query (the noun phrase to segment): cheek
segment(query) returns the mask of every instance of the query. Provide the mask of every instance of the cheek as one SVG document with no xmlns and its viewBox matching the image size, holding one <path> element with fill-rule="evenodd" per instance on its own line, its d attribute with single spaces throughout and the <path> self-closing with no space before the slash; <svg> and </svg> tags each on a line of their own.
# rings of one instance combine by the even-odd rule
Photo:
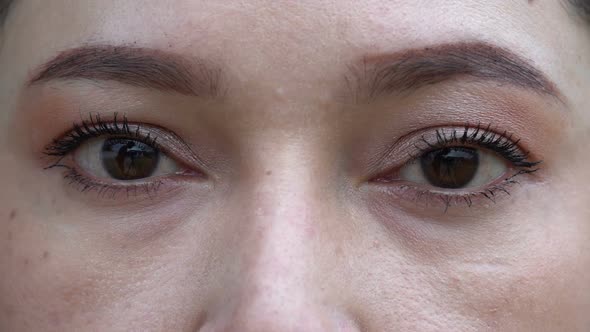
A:
<svg viewBox="0 0 590 332">
<path fill-rule="evenodd" d="M 0 330 L 30 330 L 56 328 L 69 323 L 77 310 L 84 305 L 85 309 L 95 308 L 99 301 L 98 290 L 99 280 L 87 271 L 83 271 L 80 267 L 83 266 L 75 255 L 76 249 L 62 245 L 65 241 L 56 241 L 46 224 L 47 220 L 28 220 L 26 215 L 21 216 L 17 213 L 13 219 L 9 219 L 0 225 L 3 234 L 7 234 L 0 248 L 0 265 L 3 269 L 0 282 Z"/>
<path fill-rule="evenodd" d="M 582 236 L 563 232 L 548 233 L 538 234 L 535 243 L 525 243 L 520 247 L 513 248 L 513 253 L 510 257 L 502 256 L 506 251 L 502 249 L 496 259 L 491 255 L 479 260 L 449 263 L 448 267 L 442 269 L 445 273 L 442 292 L 448 294 L 451 303 L 458 304 L 458 310 L 470 317 L 475 317 L 496 330 L 561 330 L 565 326 L 588 326 L 587 313 L 590 309 L 590 278 L 586 275 L 590 268 L 590 258 L 588 253 L 580 250 L 584 245 Z M 586 319 L 585 323 L 580 319 Z"/>
<path fill-rule="evenodd" d="M 427 330 L 430 325 L 437 326 L 436 330 L 548 331 L 583 330 L 590 325 L 590 275 L 590 223 L 588 218 L 579 214 L 580 207 L 569 209 L 565 206 L 542 204 L 538 206 L 528 206 L 523 202 L 524 209 L 497 218 L 479 219 L 479 227 L 472 227 L 470 232 L 462 233 L 456 224 L 442 237 L 440 228 L 428 233 L 412 231 L 416 228 L 404 227 L 390 228 L 396 239 L 404 238 L 403 245 L 384 246 L 370 258 L 363 258 L 371 263 L 358 268 L 359 274 L 370 275 L 356 286 L 360 289 L 365 288 L 364 297 L 374 297 L 375 306 L 367 309 L 367 316 L 376 322 L 388 317 L 390 321 L 381 326 L 402 326 L 411 330 Z M 529 202 L 544 202 L 533 195 Z M 555 212 L 547 210 L 544 206 L 550 206 Z"/>
<path fill-rule="evenodd" d="M 61 219 L 55 216 L 40 220 L 39 213 L 31 214 L 32 207 L 21 207 L 0 218 L 0 331 L 41 330 L 87 330 L 93 327 L 102 330 L 136 321 L 142 324 L 159 324 L 165 320 L 171 327 L 185 311 L 203 307 L 206 289 L 212 282 L 204 278 L 209 274 L 206 251 L 197 245 L 205 241 L 194 234 L 203 233 L 206 237 L 207 232 L 190 231 L 186 238 L 179 237 L 183 230 L 159 230 L 154 233 L 151 229 L 134 236 L 127 234 L 118 237 L 106 225 L 107 220 L 95 220 L 103 225 L 102 235 L 77 225 L 88 221 L 88 211 L 80 212 L 76 215 L 71 213 Z M 191 311 L 185 315 L 191 318 L 195 313 Z"/>
</svg>

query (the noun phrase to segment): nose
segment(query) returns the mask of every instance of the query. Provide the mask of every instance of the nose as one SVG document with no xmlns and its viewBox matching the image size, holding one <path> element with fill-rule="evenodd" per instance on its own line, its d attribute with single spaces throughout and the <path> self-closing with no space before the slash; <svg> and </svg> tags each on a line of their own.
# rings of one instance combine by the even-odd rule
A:
<svg viewBox="0 0 590 332">
<path fill-rule="evenodd" d="M 241 233 L 235 261 L 239 268 L 231 269 L 232 277 L 225 276 L 225 293 L 222 300 L 203 327 L 202 331 L 354 331 L 358 331 L 354 319 L 326 281 L 322 253 L 325 237 L 323 233 L 328 216 L 325 212 L 326 200 L 311 179 L 317 178 L 306 173 L 307 167 L 296 168 L 286 160 L 284 166 L 269 172 L 264 172 L 242 187 L 243 192 L 235 194 L 241 202 L 246 201 L 236 218 Z"/>
</svg>

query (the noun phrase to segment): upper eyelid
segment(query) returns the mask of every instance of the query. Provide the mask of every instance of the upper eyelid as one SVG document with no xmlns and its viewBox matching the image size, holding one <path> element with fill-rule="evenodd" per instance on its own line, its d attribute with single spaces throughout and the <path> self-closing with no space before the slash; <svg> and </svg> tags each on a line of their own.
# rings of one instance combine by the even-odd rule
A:
<svg viewBox="0 0 590 332">
<path fill-rule="evenodd" d="M 91 114 L 88 121 L 87 119 L 73 125 L 71 130 L 62 135 L 47 146 L 44 150 L 45 154 L 61 158 L 77 149 L 86 140 L 90 138 L 113 135 L 118 135 L 140 140 L 149 144 L 161 150 L 171 158 L 176 160 L 189 167 L 203 173 L 209 168 L 198 156 L 187 143 L 174 133 L 168 130 L 158 126 L 136 122 L 129 122 L 125 116 L 119 118 L 116 113 L 111 120 L 105 120 L 98 115 Z"/>
<path fill-rule="evenodd" d="M 107 135 L 125 135 L 145 142 L 151 145 L 156 145 L 156 140 L 149 135 L 141 135 L 140 128 L 143 125 L 128 122 L 126 117 L 118 121 L 116 112 L 112 121 L 103 121 L 100 114 L 90 114 L 89 120 L 82 120 L 81 122 L 73 124 L 71 129 L 62 135 L 45 148 L 45 154 L 52 156 L 62 156 L 76 149 L 87 139 Z"/>
<path fill-rule="evenodd" d="M 531 158 L 528 151 L 519 145 L 521 140 L 504 131 L 501 135 L 498 131 L 491 130 L 491 124 L 484 128 L 479 125 L 474 128 L 465 127 L 462 134 L 455 129 L 446 131 L 440 129 L 435 131 L 436 147 L 443 147 L 455 145 L 461 145 L 466 144 L 492 150 L 511 162 L 518 167 L 533 167 L 540 162 L 528 162 Z"/>
<path fill-rule="evenodd" d="M 383 152 L 381 156 L 369 165 L 369 180 L 392 171 L 419 157 L 416 154 L 432 149 L 448 146 L 452 143 L 447 141 L 446 144 L 439 144 L 438 132 L 443 131 L 447 136 L 455 130 L 462 134 L 465 130 L 469 130 L 468 137 L 474 132 L 479 132 L 475 137 L 480 138 L 482 133 L 492 133 L 513 145 L 516 153 L 520 154 L 528 160 L 536 160 L 535 156 L 522 146 L 522 141 L 514 135 L 503 130 L 499 130 L 490 124 L 485 126 L 477 125 L 462 124 L 460 125 L 447 125 L 425 128 L 411 132 L 400 137 Z M 460 140 L 453 142 L 458 145 L 465 144 L 484 148 L 486 147 L 471 140 L 462 143 Z M 425 146 L 424 140 L 425 140 L 432 146 Z M 422 147 L 416 146 L 422 143 Z M 396 165 L 394 168 L 390 165 Z M 533 163 L 538 164 L 539 162 Z"/>
</svg>

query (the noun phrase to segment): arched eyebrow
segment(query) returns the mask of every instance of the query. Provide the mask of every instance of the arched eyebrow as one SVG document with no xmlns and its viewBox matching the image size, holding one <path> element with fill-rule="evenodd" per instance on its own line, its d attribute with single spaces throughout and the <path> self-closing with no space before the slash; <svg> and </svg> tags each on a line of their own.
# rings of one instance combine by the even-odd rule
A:
<svg viewBox="0 0 590 332">
<path fill-rule="evenodd" d="M 35 73 L 29 81 L 29 86 L 53 80 L 83 80 L 114 81 L 133 86 L 202 97 L 220 97 L 222 93 L 221 81 L 222 73 L 220 68 L 200 59 L 187 59 L 177 54 L 155 49 L 125 46 L 97 45 L 92 45 L 65 51 L 43 65 Z"/>
<path fill-rule="evenodd" d="M 359 63 L 351 66 L 351 70 L 346 79 L 349 86 L 357 90 L 361 90 L 360 95 L 371 100 L 385 94 L 399 93 L 420 88 L 427 85 L 436 84 L 454 78 L 469 77 L 478 80 L 497 82 L 531 90 L 538 93 L 555 97 L 561 100 L 562 95 L 554 83 L 544 74 L 527 60 L 504 48 L 481 42 L 461 42 L 457 43 L 444 44 L 418 49 L 413 49 L 391 54 L 367 55 L 363 57 Z"/>
<path fill-rule="evenodd" d="M 352 65 L 347 80 L 355 95 L 364 95 L 371 99 L 384 95 L 412 90 L 462 76 L 517 86 L 562 99 L 562 95 L 554 84 L 539 70 L 523 58 L 503 48 L 480 42 L 462 42 L 408 50 L 396 53 L 364 56 L 359 64 Z M 53 80 L 74 80 L 78 79 L 116 81 L 129 85 L 202 97 L 221 97 L 222 70 L 218 67 L 199 59 L 189 60 L 177 54 L 154 49 L 124 46 L 95 45 L 67 50 L 43 65 L 29 81 L 30 85 Z"/>
</svg>

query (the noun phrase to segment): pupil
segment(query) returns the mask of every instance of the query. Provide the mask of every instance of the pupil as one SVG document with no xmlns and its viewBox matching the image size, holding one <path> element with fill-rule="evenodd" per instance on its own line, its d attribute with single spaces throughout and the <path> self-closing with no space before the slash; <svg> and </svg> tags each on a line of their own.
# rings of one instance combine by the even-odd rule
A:
<svg viewBox="0 0 590 332">
<path fill-rule="evenodd" d="M 115 138 L 105 140 L 101 153 L 101 157 L 104 167 L 109 175 L 118 180 L 135 180 L 148 177 L 153 174 L 157 166 L 159 159 L 159 152 L 154 148 L 141 142 L 129 139 L 120 139 Z"/>
<path fill-rule="evenodd" d="M 459 147 L 446 148 L 435 150 L 425 154 L 420 159 L 421 167 L 427 179 L 431 185 L 442 188 L 450 188 L 454 189 L 464 187 L 468 185 L 475 175 L 479 165 L 479 155 L 475 149 Z"/>
</svg>

